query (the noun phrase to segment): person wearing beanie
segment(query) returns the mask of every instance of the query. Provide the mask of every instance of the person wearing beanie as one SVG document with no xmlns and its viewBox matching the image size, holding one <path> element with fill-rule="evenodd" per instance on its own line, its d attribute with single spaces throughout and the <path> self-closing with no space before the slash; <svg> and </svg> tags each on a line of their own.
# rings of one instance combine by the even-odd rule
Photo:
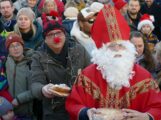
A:
<svg viewBox="0 0 161 120">
<path fill-rule="evenodd" d="M 154 52 L 154 48 L 157 43 L 159 42 L 158 38 L 153 32 L 154 28 L 155 28 L 153 24 L 153 20 L 149 17 L 151 16 L 147 14 L 146 14 L 142 15 L 142 16 L 138 25 L 138 30 L 144 35 L 144 39 L 148 44 L 149 48 L 152 53 Z"/>
<path fill-rule="evenodd" d="M 27 7 L 26 8 L 22 8 L 18 11 L 17 16 L 17 22 L 15 26 L 14 31 L 15 32 L 21 36 L 24 42 L 24 47 L 27 48 L 37 49 L 38 46 L 40 46 L 43 40 L 42 33 L 42 28 L 39 23 L 35 21 L 35 14 L 32 10 L 31 8 Z"/>
<path fill-rule="evenodd" d="M 62 84 L 69 90 L 72 86 L 74 83 L 75 77 L 78 72 L 79 69 L 83 69 L 85 67 L 90 64 L 90 59 L 89 55 L 84 48 L 68 35 L 67 35 L 65 30 L 63 26 L 56 21 L 52 20 L 49 21 L 44 18 L 43 26 L 44 32 L 43 31 L 44 39 L 44 43 L 37 52 L 33 55 L 32 59 L 31 72 L 32 73 L 31 80 L 32 81 L 31 88 L 33 96 L 39 99 L 42 99 L 43 107 L 43 120 L 69 120 L 69 116 L 66 111 L 65 108 L 65 100 L 68 95 L 69 95 L 69 91 L 67 91 L 67 93 L 60 93 L 53 90 L 54 87 L 57 86 L 61 87 Z"/>
<path fill-rule="evenodd" d="M 77 18 L 77 16 L 79 12 L 77 8 L 75 7 L 69 7 L 65 9 L 64 14 L 65 18 L 62 23 L 67 33 L 70 35 L 70 32 L 73 26 L 73 24 Z"/>
<path fill-rule="evenodd" d="M 25 119 L 32 120 L 33 116 L 33 106 L 32 108 L 33 101 L 33 97 L 29 88 L 30 88 L 30 85 L 31 81 L 29 77 L 30 75 L 30 67 L 32 54 L 34 53 L 32 49 L 24 49 L 24 44 L 23 40 L 20 35 L 19 35 L 16 33 L 10 33 L 6 39 L 6 44 L 5 44 L 9 54 L 6 61 L 6 70 L 7 78 L 9 86 L 9 91 L 13 98 L 12 103 L 14 106 L 14 111 L 16 116 L 20 119 Z"/>
<path fill-rule="evenodd" d="M 15 117 L 12 104 L 5 98 L 1 96 L 0 97 L 0 120 L 2 118 L 4 120 L 16 120 Z"/>
</svg>

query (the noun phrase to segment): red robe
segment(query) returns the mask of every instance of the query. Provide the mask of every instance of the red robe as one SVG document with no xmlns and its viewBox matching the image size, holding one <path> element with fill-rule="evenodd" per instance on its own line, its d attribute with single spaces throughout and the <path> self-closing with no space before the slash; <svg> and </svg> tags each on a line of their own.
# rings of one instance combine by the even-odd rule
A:
<svg viewBox="0 0 161 120">
<path fill-rule="evenodd" d="M 160 120 L 161 118 L 161 95 L 158 86 L 154 80 L 151 77 L 150 73 L 138 65 L 134 65 L 133 71 L 134 70 L 135 71 L 135 75 L 133 77 L 130 81 L 130 88 L 124 87 L 120 90 L 115 90 L 109 87 L 109 86 L 106 81 L 102 78 L 101 72 L 96 69 L 97 65 L 92 64 L 82 71 L 82 73 L 78 76 L 77 80 L 72 89 L 71 95 L 67 98 L 66 104 L 66 108 L 70 115 L 70 119 L 73 120 L 78 120 L 79 116 L 79 112 L 84 108 L 115 108 L 119 109 L 126 108 L 136 110 L 142 112 L 147 112 L 152 115 L 152 117 L 156 120 Z"/>
</svg>

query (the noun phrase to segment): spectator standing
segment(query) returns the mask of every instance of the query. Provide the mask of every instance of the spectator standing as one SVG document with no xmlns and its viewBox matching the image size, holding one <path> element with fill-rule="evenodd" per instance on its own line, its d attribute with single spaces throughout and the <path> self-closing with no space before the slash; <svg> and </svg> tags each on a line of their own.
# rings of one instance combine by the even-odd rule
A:
<svg viewBox="0 0 161 120">
<path fill-rule="evenodd" d="M 148 44 L 148 46 L 152 54 L 154 52 L 154 48 L 155 46 L 159 41 L 156 35 L 152 33 L 155 27 L 154 26 L 151 19 L 150 20 L 150 16 L 148 14 L 144 14 L 141 18 L 139 23 L 138 26 L 138 30 L 143 34 L 144 38 L 144 39 Z"/>
<path fill-rule="evenodd" d="M 43 109 L 43 120 L 69 120 L 69 117 L 65 109 L 65 102 L 66 98 L 64 95 L 60 94 L 56 94 L 52 91 L 52 87 L 54 87 L 54 85 L 64 84 L 70 87 L 72 87 L 73 84 L 79 69 L 82 69 L 86 67 L 90 62 L 90 58 L 88 54 L 82 46 L 78 44 L 75 40 L 71 39 L 67 36 L 65 32 L 64 27 L 57 22 L 53 21 L 47 21 L 44 25 L 44 35 L 45 39 L 44 43 L 40 49 L 33 56 L 31 68 L 32 74 L 31 78 L 32 80 L 32 86 L 31 84 L 32 93 L 36 98 L 41 99 L 42 99 Z"/>
<path fill-rule="evenodd" d="M 7 77 L 9 85 L 9 91 L 14 99 L 13 98 L 12 104 L 13 104 L 15 108 L 14 109 L 15 115 L 20 119 L 31 120 L 33 119 L 32 102 L 33 98 L 32 94 L 30 90 L 31 81 L 30 78 L 30 74 L 29 70 L 30 66 L 29 65 L 31 61 L 31 57 L 33 53 L 33 50 L 24 50 L 24 43 L 22 39 L 19 35 L 15 33 L 10 33 L 12 34 L 9 34 L 6 40 L 6 47 L 9 52 L 9 56 L 7 58 L 6 65 L 6 69 Z"/>
<path fill-rule="evenodd" d="M 130 36 L 130 41 L 135 45 L 137 53 L 136 55 L 136 59 L 135 62 L 140 65 L 146 69 L 152 74 L 154 78 L 156 78 L 155 67 L 155 62 L 152 54 L 147 43 L 144 39 L 143 35 L 139 32 L 135 31 L 133 31 Z"/>
<path fill-rule="evenodd" d="M 48 21 L 49 20 L 53 20 L 57 21 L 62 24 L 62 15 L 59 13 L 56 2 L 53 0 L 45 0 L 43 4 L 42 11 L 42 17 L 38 17 L 37 20 L 38 24 L 39 22 L 42 27 L 43 25 L 42 21 L 43 23 L 42 18 L 45 14 L 45 18 L 47 16 Z"/>
<path fill-rule="evenodd" d="M 58 0 L 53 0 L 54 3 L 56 3 L 57 9 L 60 16 L 63 16 L 64 9 L 64 5 L 62 1 Z M 50 0 L 41 0 L 38 6 L 38 8 L 41 14 L 43 11 L 42 7 L 43 8 L 44 7 L 44 3 L 47 2 L 52 1 Z"/>
<path fill-rule="evenodd" d="M 71 36 L 75 37 L 78 42 L 87 50 L 90 55 L 91 55 L 92 50 L 96 48 L 95 44 L 91 37 L 91 29 L 94 22 L 96 18 L 99 11 L 103 8 L 103 4 L 101 3 L 95 2 L 93 3 L 92 3 L 90 7 L 87 7 L 81 10 L 77 17 L 77 20 L 74 22 L 73 27 L 71 31 Z"/>
<path fill-rule="evenodd" d="M 37 49 L 41 44 L 43 40 L 42 33 L 42 29 L 41 25 L 37 22 L 35 20 L 35 15 L 33 11 L 32 12 L 31 8 L 27 7 L 28 8 L 22 8 L 18 11 L 17 16 L 17 22 L 15 26 L 14 31 L 21 36 L 24 42 L 24 47 L 27 48 Z"/>
<path fill-rule="evenodd" d="M 154 23 L 155 28 L 153 32 L 156 36 L 157 34 L 158 39 L 161 40 L 161 29 L 160 31 L 161 23 L 161 13 L 160 15 L 161 11 L 161 7 L 159 5 L 158 6 L 154 0 L 145 0 L 145 2 L 141 7 L 140 13 L 141 11 L 142 14 L 146 14 L 145 13 L 150 15 L 154 22 Z"/>
<path fill-rule="evenodd" d="M 11 0 L 4 0 L 0 1 L 0 6 L 1 18 L 0 19 L 3 25 L 4 25 L 4 29 L 9 32 L 13 31 L 14 30 L 14 26 L 16 23 L 16 15 L 14 13 L 14 8 L 13 4 Z"/>
<path fill-rule="evenodd" d="M 129 0 L 128 3 L 128 7 L 127 12 L 124 16 L 126 20 L 127 21 L 129 26 L 130 26 L 131 31 L 137 31 L 137 27 L 141 17 L 141 15 L 139 11 L 140 11 L 140 5 L 139 0 Z"/>
</svg>

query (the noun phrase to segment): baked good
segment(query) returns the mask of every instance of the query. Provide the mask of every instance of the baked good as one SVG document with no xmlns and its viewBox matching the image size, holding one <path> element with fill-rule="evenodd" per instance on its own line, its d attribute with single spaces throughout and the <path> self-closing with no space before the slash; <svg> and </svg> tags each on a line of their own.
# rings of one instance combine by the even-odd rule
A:
<svg viewBox="0 0 161 120">
<path fill-rule="evenodd" d="M 119 119 L 120 120 L 120 118 L 123 118 L 123 114 L 122 114 L 121 110 L 117 109 L 112 109 L 102 108 L 98 108 L 97 111 L 97 113 L 93 114 L 92 119 L 93 120 L 118 120 Z"/>
<path fill-rule="evenodd" d="M 52 89 L 54 93 L 59 95 L 68 96 L 71 90 L 72 89 L 65 84 L 61 84 L 57 85 L 57 84 L 53 86 Z"/>
</svg>

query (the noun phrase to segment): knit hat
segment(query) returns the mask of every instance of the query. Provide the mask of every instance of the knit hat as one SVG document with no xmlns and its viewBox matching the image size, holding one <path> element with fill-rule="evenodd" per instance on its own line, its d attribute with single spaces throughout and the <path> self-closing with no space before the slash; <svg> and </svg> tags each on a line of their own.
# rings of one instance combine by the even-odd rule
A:
<svg viewBox="0 0 161 120">
<path fill-rule="evenodd" d="M 77 18 L 77 16 L 79 12 L 77 8 L 75 7 L 69 7 L 67 8 L 66 8 L 64 12 L 64 16 L 69 19 L 76 18 Z"/>
<path fill-rule="evenodd" d="M 23 7 L 25 8 L 21 8 L 18 12 L 17 15 L 17 19 L 18 19 L 20 15 L 24 15 L 28 17 L 31 21 L 34 21 L 35 17 L 35 13 L 33 11 L 30 7 Z"/>
<path fill-rule="evenodd" d="M 91 31 L 91 36 L 95 43 L 97 47 L 98 48 L 102 47 L 103 44 L 114 41 L 123 40 L 129 40 L 130 34 L 130 28 L 123 16 L 121 15 L 120 11 L 111 5 L 109 4 L 103 6 L 105 7 L 99 12 L 93 25 Z"/>
<path fill-rule="evenodd" d="M 125 0 L 113 0 L 114 6 L 119 10 L 123 8 L 127 3 Z"/>
<path fill-rule="evenodd" d="M 140 21 L 137 28 L 139 30 L 141 30 L 142 26 L 147 25 L 148 24 L 151 28 L 153 31 L 155 27 L 154 26 L 152 22 L 153 22 L 151 18 L 150 19 L 150 15 L 146 14 L 142 15 L 142 17 L 140 19 Z"/>
<path fill-rule="evenodd" d="M 5 115 L 8 111 L 13 110 L 13 107 L 11 103 L 5 98 L 0 96 L 0 116 L 1 116 Z"/>
<path fill-rule="evenodd" d="M 8 50 L 11 43 L 16 42 L 18 42 L 22 44 L 23 47 L 24 45 L 23 39 L 17 34 L 15 33 L 11 33 L 7 36 L 6 40 L 5 45 L 7 49 Z"/>
<path fill-rule="evenodd" d="M 43 25 L 43 33 L 44 39 L 45 37 L 50 31 L 58 29 L 63 31 L 65 34 L 65 28 L 58 22 L 54 20 L 48 20 L 46 15 L 44 12 L 41 17 L 42 17 Z"/>
</svg>

